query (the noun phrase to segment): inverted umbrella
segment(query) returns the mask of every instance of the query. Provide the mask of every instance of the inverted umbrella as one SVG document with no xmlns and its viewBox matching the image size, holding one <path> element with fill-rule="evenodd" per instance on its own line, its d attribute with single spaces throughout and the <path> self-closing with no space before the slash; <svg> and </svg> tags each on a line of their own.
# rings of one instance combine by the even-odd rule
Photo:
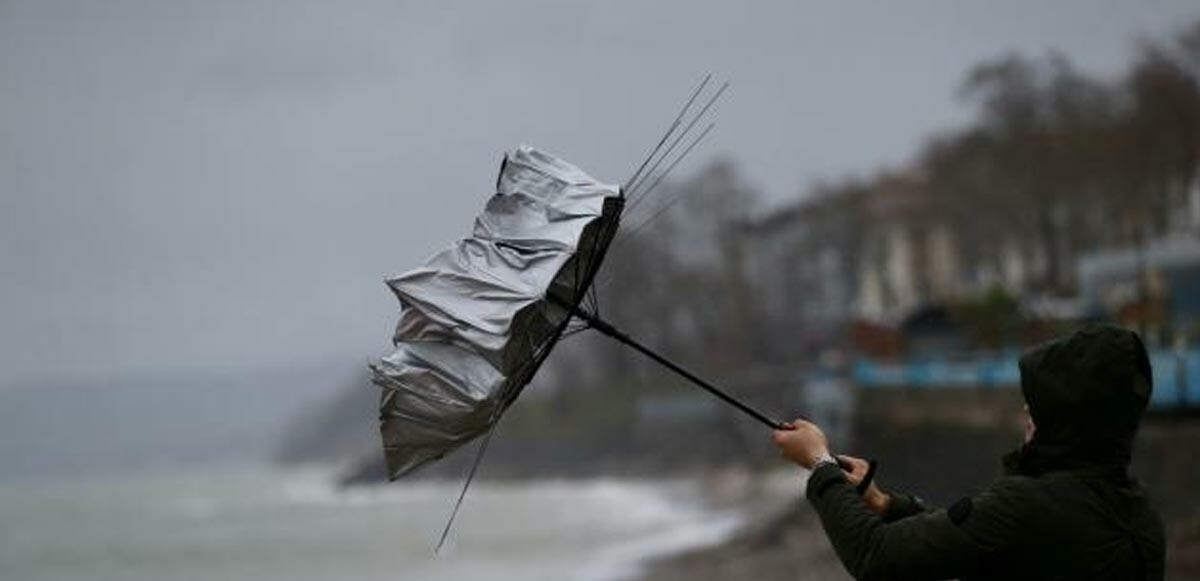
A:
<svg viewBox="0 0 1200 581">
<path fill-rule="evenodd" d="M 472 234 L 432 257 L 424 266 L 386 281 L 403 305 L 394 338 L 397 349 L 374 366 L 374 382 L 383 388 L 381 403 L 381 429 L 389 477 L 395 479 L 488 431 L 531 379 L 566 328 L 575 306 L 583 301 L 617 226 L 624 200 L 617 186 L 600 183 L 574 166 L 536 149 L 522 146 L 504 157 L 495 193 L 476 220 Z"/>
<path fill-rule="evenodd" d="M 381 387 L 381 430 L 389 478 L 394 480 L 480 436 L 486 436 L 466 481 L 469 485 L 495 424 L 530 381 L 574 319 L 633 348 L 773 429 L 786 429 L 788 424 L 766 415 L 641 344 L 599 317 L 593 282 L 604 257 L 616 235 L 626 200 L 626 190 L 648 185 L 639 201 L 706 135 L 711 125 L 651 181 L 650 177 L 725 88 L 721 88 L 679 133 L 683 116 L 709 79 L 705 79 L 651 154 L 624 187 L 601 183 L 570 163 L 525 145 L 505 155 L 493 195 L 476 220 L 471 234 L 430 258 L 422 267 L 386 280 L 402 305 L 394 337 L 395 350 L 372 366 L 374 382 Z"/>
</svg>

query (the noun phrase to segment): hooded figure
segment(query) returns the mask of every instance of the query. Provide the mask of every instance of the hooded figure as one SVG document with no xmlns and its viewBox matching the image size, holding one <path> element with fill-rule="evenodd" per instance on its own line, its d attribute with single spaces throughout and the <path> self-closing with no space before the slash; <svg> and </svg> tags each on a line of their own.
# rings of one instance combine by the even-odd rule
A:
<svg viewBox="0 0 1200 581">
<path fill-rule="evenodd" d="M 1034 476 L 1051 471 L 1082 468 L 1102 469 L 1123 477 L 1131 459 L 1133 442 L 1143 413 L 1149 402 L 1153 377 L 1147 352 L 1137 333 L 1110 326 L 1090 326 L 1066 339 L 1052 342 L 1028 352 L 1020 359 L 1021 387 L 1035 430 L 1033 437 L 1021 449 L 1005 458 L 1007 472 Z"/>
<path fill-rule="evenodd" d="M 975 579 L 1161 581 L 1165 558 L 1163 527 L 1140 486 L 1128 474 L 1134 438 L 1152 390 L 1152 374 L 1146 349 L 1136 333 L 1111 326 L 1090 326 L 1064 339 L 1048 343 L 1025 354 L 1020 361 L 1021 387 L 1034 428 L 1021 448 L 1003 458 L 1007 474 L 979 495 L 962 499 L 946 510 L 932 509 L 910 495 L 869 491 L 883 501 L 866 501 L 854 491 L 857 470 L 847 475 L 834 463 L 815 460 L 806 492 L 839 556 L 856 580 Z"/>
</svg>

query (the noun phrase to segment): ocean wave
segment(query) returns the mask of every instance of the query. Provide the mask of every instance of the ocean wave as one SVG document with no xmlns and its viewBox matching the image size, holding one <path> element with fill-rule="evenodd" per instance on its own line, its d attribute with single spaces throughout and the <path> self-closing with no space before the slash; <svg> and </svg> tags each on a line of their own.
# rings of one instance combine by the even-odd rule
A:
<svg viewBox="0 0 1200 581">
<path fill-rule="evenodd" d="M 308 555 L 292 552 L 319 538 L 323 554 L 332 559 L 355 553 L 361 556 L 354 562 L 372 572 L 352 578 L 379 578 L 373 573 L 391 569 L 394 579 L 542 579 L 590 581 L 621 579 L 637 575 L 647 559 L 718 542 L 728 537 L 744 520 L 738 511 L 708 509 L 699 483 L 685 479 L 665 480 L 605 478 L 581 480 L 482 481 L 472 484 L 447 548 L 440 557 L 432 553 L 437 538 L 463 483 L 427 480 L 347 488 L 338 486 L 336 470 L 324 467 L 282 470 L 256 469 L 227 474 L 208 474 L 142 482 L 127 493 L 132 511 L 135 503 L 154 509 L 155 521 L 170 530 L 186 530 L 204 543 L 226 543 L 231 551 L 252 537 L 296 558 Z M 138 524 L 131 511 L 130 528 Z"/>
</svg>

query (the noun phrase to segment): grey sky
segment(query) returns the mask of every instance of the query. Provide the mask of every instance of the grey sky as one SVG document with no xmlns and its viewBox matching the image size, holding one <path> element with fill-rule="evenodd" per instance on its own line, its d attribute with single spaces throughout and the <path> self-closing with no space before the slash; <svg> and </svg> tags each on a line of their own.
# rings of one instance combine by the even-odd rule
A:
<svg viewBox="0 0 1200 581">
<path fill-rule="evenodd" d="M 362 361 L 386 348 L 396 306 L 380 280 L 390 271 L 406 270 L 464 231 L 490 189 L 502 150 L 524 142 L 557 152 L 610 182 L 624 179 L 693 83 L 708 69 L 735 83 L 710 142 L 691 167 L 716 154 L 732 155 L 773 200 L 782 200 L 813 180 L 904 162 L 931 132 L 960 123 L 968 113 L 953 97 L 962 73 L 973 63 L 1014 49 L 1034 54 L 1058 47 L 1089 72 L 1114 75 L 1129 61 L 1137 34 L 1162 37 L 1200 15 L 1194 1 L 1143 1 L 823 3 L 579 2 L 371 2 L 161 1 L 57 2 L 0 0 L 0 388 L 43 383 L 103 384 L 138 374 L 250 369 L 317 361 Z"/>
</svg>

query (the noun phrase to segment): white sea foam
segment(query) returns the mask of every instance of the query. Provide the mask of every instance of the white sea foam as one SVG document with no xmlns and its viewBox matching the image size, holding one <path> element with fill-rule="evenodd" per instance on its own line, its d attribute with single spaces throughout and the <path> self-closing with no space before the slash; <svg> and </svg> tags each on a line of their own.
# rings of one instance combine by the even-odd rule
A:
<svg viewBox="0 0 1200 581">
<path fill-rule="evenodd" d="M 687 482 L 605 479 L 474 483 L 452 532 L 450 549 L 435 557 L 434 545 L 462 483 L 419 481 L 345 489 L 337 487 L 333 470 L 316 468 L 283 472 L 261 469 L 224 474 L 211 473 L 148 477 L 100 486 L 82 484 L 47 490 L 0 489 L 0 559 L 14 578 L 75 580 L 244 579 L 285 578 L 296 581 L 336 578 L 354 581 L 381 580 L 598 581 L 632 576 L 646 558 L 721 540 L 741 521 L 737 514 L 704 509 L 697 487 Z"/>
<path fill-rule="evenodd" d="M 677 518 L 665 523 L 655 532 L 621 542 L 599 551 L 577 578 L 581 581 L 605 581 L 629 579 L 639 574 L 649 559 L 699 547 L 712 545 L 728 538 L 743 523 L 742 515 L 727 511 L 713 514 L 705 513 L 683 518 Z"/>
</svg>

